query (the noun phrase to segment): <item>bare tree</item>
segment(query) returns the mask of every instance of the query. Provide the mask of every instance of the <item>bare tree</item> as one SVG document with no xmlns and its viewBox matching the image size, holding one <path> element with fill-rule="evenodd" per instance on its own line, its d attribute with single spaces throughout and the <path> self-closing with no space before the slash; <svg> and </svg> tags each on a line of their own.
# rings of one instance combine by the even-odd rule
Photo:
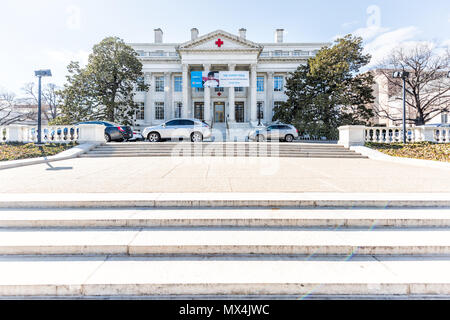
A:
<svg viewBox="0 0 450 320">
<path fill-rule="evenodd" d="M 450 80 L 448 76 L 450 65 L 450 54 L 449 50 L 444 54 L 438 54 L 431 46 L 420 44 L 411 49 L 397 48 L 378 66 L 378 71 L 387 79 L 387 89 L 390 96 L 401 96 L 402 92 L 403 82 L 401 79 L 395 79 L 391 76 L 393 71 L 405 71 L 410 73 L 409 77 L 406 81 L 406 101 L 408 109 L 412 111 L 407 117 L 406 121 L 418 125 L 423 125 L 437 115 L 450 110 Z M 402 121 L 401 113 L 384 108 L 375 107 L 375 113 L 380 117 L 389 119 L 393 121 Z"/>
<path fill-rule="evenodd" d="M 54 84 L 49 83 L 45 86 L 42 91 L 42 100 L 45 105 L 43 108 L 43 114 L 45 118 L 49 121 L 53 120 L 59 116 L 60 116 L 61 112 L 60 113 L 61 101 L 60 97 L 58 94 L 58 87 Z M 29 83 L 24 86 L 23 90 L 27 96 L 27 98 L 37 105 L 38 103 L 38 93 L 34 83 Z"/>
<path fill-rule="evenodd" d="M 33 111 L 29 110 L 25 112 L 22 112 L 16 108 L 18 103 L 20 103 L 16 98 L 13 93 L 5 92 L 0 92 L 0 125 L 3 126 L 9 125 L 18 122 L 22 122 L 26 120 L 32 119 L 34 115 Z"/>
</svg>

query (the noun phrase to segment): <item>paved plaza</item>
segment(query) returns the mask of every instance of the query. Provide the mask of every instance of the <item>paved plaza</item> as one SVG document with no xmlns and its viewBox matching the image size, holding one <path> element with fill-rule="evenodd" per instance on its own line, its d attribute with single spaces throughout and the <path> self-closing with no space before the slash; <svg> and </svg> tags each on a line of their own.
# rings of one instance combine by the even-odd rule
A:
<svg viewBox="0 0 450 320">
<path fill-rule="evenodd" d="M 146 158 L 81 158 L 4 170 L 0 170 L 0 189 L 2 193 L 144 193 L 167 192 L 171 193 L 200 192 L 334 192 L 340 193 L 363 192 L 394 192 L 398 193 L 423 192 L 433 193 L 450 192 L 450 170 L 443 168 L 433 168 L 365 159 L 268 158 L 231 158 L 209 157 L 202 158 L 178 157 Z"/>
</svg>

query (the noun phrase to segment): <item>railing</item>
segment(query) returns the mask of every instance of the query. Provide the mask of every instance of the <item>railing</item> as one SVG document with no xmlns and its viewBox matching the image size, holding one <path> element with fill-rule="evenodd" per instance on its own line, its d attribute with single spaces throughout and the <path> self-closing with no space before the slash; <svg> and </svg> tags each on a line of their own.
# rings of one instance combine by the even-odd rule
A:
<svg viewBox="0 0 450 320">
<path fill-rule="evenodd" d="M 64 144 L 82 141 L 85 142 L 100 142 L 104 141 L 104 126 L 92 124 L 84 124 L 79 126 L 42 126 L 41 131 L 41 139 L 42 143 L 53 143 Z M 38 140 L 38 130 L 37 126 L 13 125 L 5 126 L 0 127 L 0 143 L 16 142 L 19 143 L 36 143 Z M 83 138 L 81 135 L 83 132 Z"/>
<path fill-rule="evenodd" d="M 344 126 L 339 128 L 339 144 L 343 145 L 347 147 L 354 146 L 361 146 L 368 142 L 383 143 L 396 143 L 403 142 L 403 127 L 370 127 L 360 126 Z M 436 143 L 450 143 L 450 127 L 436 126 L 418 126 L 407 128 L 407 142 L 424 142 L 426 141 Z"/>
<path fill-rule="evenodd" d="M 450 127 L 442 127 L 421 126 L 417 127 L 413 127 L 407 128 L 406 136 L 408 142 L 417 142 L 426 141 L 438 143 L 449 143 L 450 139 Z M 403 127 L 367 127 L 365 130 L 365 142 L 390 143 L 403 142 Z"/>
<path fill-rule="evenodd" d="M 41 140 L 45 143 L 69 143 L 74 142 L 78 140 L 79 133 L 79 129 L 75 126 L 43 126 L 42 129 Z M 33 142 L 37 142 L 37 127 L 30 127 L 26 136 L 28 139 L 26 140 Z"/>
</svg>

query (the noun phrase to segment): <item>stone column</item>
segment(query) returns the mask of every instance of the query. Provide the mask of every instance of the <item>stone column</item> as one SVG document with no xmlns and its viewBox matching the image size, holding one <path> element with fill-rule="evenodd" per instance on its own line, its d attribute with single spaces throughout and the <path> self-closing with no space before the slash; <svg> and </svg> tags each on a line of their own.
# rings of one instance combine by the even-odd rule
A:
<svg viewBox="0 0 450 320">
<path fill-rule="evenodd" d="M 165 115 L 165 119 L 166 121 L 174 118 L 173 106 L 172 99 L 172 95 L 171 93 L 172 89 L 172 85 L 171 81 L 172 77 L 171 76 L 171 72 L 166 72 L 164 73 L 165 79 L 164 83 L 165 87 L 164 89 L 165 93 L 165 111 L 166 109 Z"/>
<path fill-rule="evenodd" d="M 182 72 L 183 92 L 183 97 L 182 116 L 183 118 L 187 118 L 187 114 L 189 102 L 189 88 L 188 81 L 189 81 L 188 77 L 188 73 L 189 67 L 187 64 L 183 64 L 182 68 Z"/>
<path fill-rule="evenodd" d="M 269 122 L 273 121 L 273 109 L 274 81 L 274 72 L 268 72 L 267 74 L 266 95 L 265 117 L 265 118 L 267 122 Z"/>
<path fill-rule="evenodd" d="M 150 86 L 146 94 L 145 101 L 144 120 L 146 124 L 151 125 L 153 120 L 153 102 L 154 82 L 153 77 L 151 72 L 147 72 L 146 74 L 145 72 L 145 83 Z"/>
<path fill-rule="evenodd" d="M 229 90 L 229 98 L 228 96 L 229 104 L 229 110 L 228 108 L 229 120 L 231 122 L 235 122 L 235 91 L 234 87 L 230 87 Z M 228 65 L 229 71 L 235 71 L 236 64 L 230 64 Z"/>
<path fill-rule="evenodd" d="M 257 77 L 256 64 L 252 64 L 251 66 L 251 70 L 250 79 L 251 77 L 250 84 L 251 88 L 250 86 L 251 100 L 250 98 L 251 104 L 251 121 L 254 122 L 258 121 L 257 116 Z"/>
<path fill-rule="evenodd" d="M 204 88 L 204 115 L 205 121 L 209 123 L 210 125 L 213 121 L 212 122 L 211 110 L 211 97 L 210 88 Z M 205 64 L 203 65 L 204 69 L 204 72 L 206 72 L 206 74 L 210 72 L 211 65 L 209 64 Z"/>
</svg>

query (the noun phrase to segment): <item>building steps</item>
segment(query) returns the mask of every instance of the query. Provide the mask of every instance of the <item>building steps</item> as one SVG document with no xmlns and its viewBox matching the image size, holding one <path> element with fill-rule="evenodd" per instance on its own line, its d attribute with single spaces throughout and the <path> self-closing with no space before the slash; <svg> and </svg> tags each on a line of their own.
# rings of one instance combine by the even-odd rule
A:
<svg viewBox="0 0 450 320">
<path fill-rule="evenodd" d="M 269 143 L 265 144 L 249 143 L 207 143 L 201 144 L 179 143 L 159 143 L 155 144 L 147 143 L 142 143 L 138 144 L 108 144 L 99 147 L 81 156 L 86 158 L 105 157 L 164 157 L 177 156 L 200 157 L 263 157 L 318 158 L 355 158 L 366 159 L 367 157 L 341 146 L 326 144 L 297 144 Z"/>
<path fill-rule="evenodd" d="M 11 194 L 0 196 L 0 242 L 0 297 L 106 298 L 185 297 L 287 296 L 300 298 L 345 296 L 382 298 L 387 296 L 406 297 L 450 297 L 450 198 L 448 194 L 256 194 L 80 194 L 43 195 Z"/>
<path fill-rule="evenodd" d="M 44 230 L 21 230 L 16 229 L 0 231 L 0 255 L 110 255 L 133 256 L 164 255 L 190 255 L 194 256 L 209 255 L 231 256 L 236 255 L 267 255 L 271 256 L 286 255 L 403 255 L 407 256 L 450 255 L 450 228 L 443 230 L 424 229 L 418 230 L 359 230 L 296 230 L 279 228 L 275 230 L 247 229 L 236 230 L 231 228 L 214 228 L 188 229 L 183 228 L 165 229 L 157 228 L 140 230 L 126 229 L 95 230 L 86 228 L 75 230 L 60 229 Z"/>
<path fill-rule="evenodd" d="M 450 228 L 450 209 L 442 208 L 435 208 L 431 210 L 426 210 L 422 208 L 397 208 L 393 209 L 375 208 L 362 209 L 358 208 L 339 209 L 335 208 L 302 208 L 298 209 L 286 208 L 282 209 L 258 208 L 160 208 L 105 208 L 101 209 L 93 208 L 61 208 L 59 209 L 6 209 L 0 210 L 0 228 L 21 228 L 25 229 L 36 228 L 157 228 L 174 227 L 178 228 L 221 227 L 233 227 L 240 228 L 261 227 L 274 228 L 280 227 L 289 228 L 354 228 L 359 229 L 380 228 Z"/>
</svg>

